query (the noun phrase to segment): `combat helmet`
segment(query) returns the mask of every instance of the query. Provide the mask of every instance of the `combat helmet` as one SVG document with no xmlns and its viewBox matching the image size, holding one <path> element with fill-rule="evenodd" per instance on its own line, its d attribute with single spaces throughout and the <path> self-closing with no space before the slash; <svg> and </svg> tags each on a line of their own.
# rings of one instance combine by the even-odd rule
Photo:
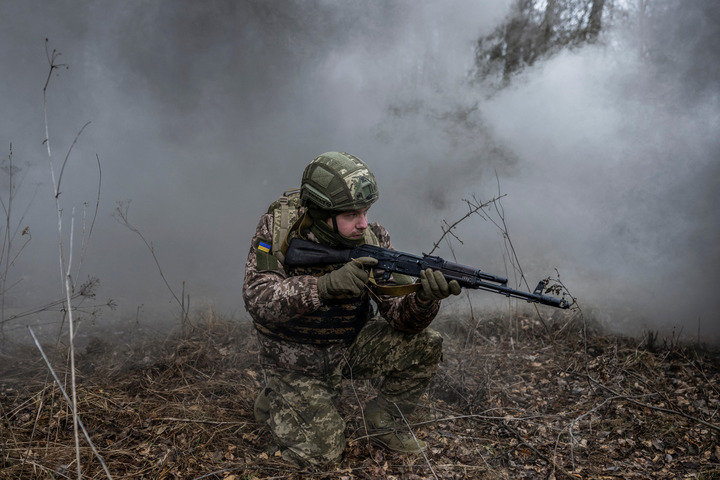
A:
<svg viewBox="0 0 720 480">
<path fill-rule="evenodd" d="M 300 198 L 303 205 L 330 212 L 341 212 L 367 208 L 378 199 L 379 194 L 375 177 L 364 162 L 355 156 L 342 152 L 326 152 L 315 158 L 305 169 L 302 176 Z"/>
</svg>

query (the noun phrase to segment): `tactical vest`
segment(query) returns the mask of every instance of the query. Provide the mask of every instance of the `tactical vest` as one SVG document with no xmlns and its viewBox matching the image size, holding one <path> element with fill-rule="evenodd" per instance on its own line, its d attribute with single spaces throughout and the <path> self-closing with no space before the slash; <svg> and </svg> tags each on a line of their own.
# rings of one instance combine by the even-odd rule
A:
<svg viewBox="0 0 720 480">
<path fill-rule="evenodd" d="M 342 343 L 351 343 L 373 314 L 369 297 L 366 293 L 360 297 L 350 297 L 346 299 L 322 300 L 318 309 L 283 322 L 276 322 L 266 325 L 256 323 L 256 328 L 265 335 L 282 340 L 319 346 Z M 282 248 L 289 234 L 293 235 L 298 234 L 302 236 L 304 232 L 296 230 L 301 228 L 299 214 L 299 195 L 295 192 L 289 192 L 271 205 L 268 213 L 273 215 L 273 228 L 272 255 L 280 264 L 284 259 Z M 289 268 L 284 266 L 287 276 L 311 275 L 317 277 L 339 268 L 345 264 L 327 265 Z M 365 242 L 374 245 L 380 244 L 377 238 L 368 227 L 365 232 Z"/>
</svg>

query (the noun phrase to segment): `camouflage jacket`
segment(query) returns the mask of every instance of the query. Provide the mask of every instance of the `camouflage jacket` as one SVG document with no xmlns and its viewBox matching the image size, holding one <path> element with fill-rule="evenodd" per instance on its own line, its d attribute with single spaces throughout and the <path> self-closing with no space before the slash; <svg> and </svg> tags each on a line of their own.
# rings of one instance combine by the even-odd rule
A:
<svg viewBox="0 0 720 480">
<path fill-rule="evenodd" d="M 321 301 L 318 295 L 317 278 L 309 275 L 288 276 L 280 263 L 273 269 L 263 269 L 258 266 L 257 245 L 261 242 L 268 244 L 272 243 L 273 218 L 272 214 L 265 214 L 261 218 L 252 241 L 245 268 L 245 278 L 243 288 L 243 297 L 247 311 L 256 323 L 282 322 L 315 310 L 320 307 Z M 333 367 L 340 362 L 347 345 L 331 345 L 322 347 L 275 339 L 258 332 L 261 349 L 261 361 L 267 367 L 302 371 L 306 373 L 316 375 L 329 373 L 328 368 Z M 440 302 L 434 302 L 426 306 L 419 302 L 415 293 L 399 297 L 378 296 L 373 298 L 382 317 L 397 330 L 412 333 L 420 332 L 430 324 L 438 312 Z M 377 223 L 370 223 L 369 227 L 378 239 L 381 247 L 392 248 L 387 230 Z"/>
</svg>

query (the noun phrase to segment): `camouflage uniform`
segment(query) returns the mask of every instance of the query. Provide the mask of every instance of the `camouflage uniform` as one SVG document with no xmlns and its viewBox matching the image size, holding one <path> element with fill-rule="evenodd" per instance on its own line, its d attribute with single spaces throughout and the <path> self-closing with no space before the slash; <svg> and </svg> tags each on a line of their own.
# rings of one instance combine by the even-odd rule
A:
<svg viewBox="0 0 720 480">
<path fill-rule="evenodd" d="M 256 401 L 256 418 L 267 423 L 285 458 L 300 464 L 318 465 L 339 460 L 345 447 L 344 422 L 334 406 L 340 392 L 343 378 L 361 379 L 380 378 L 378 400 L 394 407 L 393 402 L 405 413 L 409 413 L 435 374 L 442 355 L 442 337 L 436 332 L 426 328 L 437 314 L 440 302 L 421 303 L 413 293 L 402 297 L 373 297 L 381 317 L 372 318 L 351 341 L 321 345 L 294 342 L 271 337 L 263 326 L 285 321 L 311 313 L 321 307 L 315 275 L 289 275 L 280 264 L 258 264 L 257 242 L 272 242 L 273 214 L 265 214 L 259 222 L 246 263 L 243 297 L 247 309 L 255 323 L 261 348 L 261 361 L 267 377 L 267 385 Z M 381 247 L 392 248 L 387 230 L 375 222 L 368 227 L 377 238 Z"/>
</svg>

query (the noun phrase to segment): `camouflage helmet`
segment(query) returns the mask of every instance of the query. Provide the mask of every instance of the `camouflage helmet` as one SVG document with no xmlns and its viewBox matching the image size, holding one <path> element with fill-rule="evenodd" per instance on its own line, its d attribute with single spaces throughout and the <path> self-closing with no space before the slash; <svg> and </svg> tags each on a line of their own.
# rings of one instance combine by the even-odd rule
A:
<svg viewBox="0 0 720 480">
<path fill-rule="evenodd" d="M 316 207 L 322 210 L 338 212 L 364 209 L 368 207 L 378 199 L 378 189 L 374 176 L 365 163 L 355 156 L 342 152 L 326 152 L 314 159 L 305 169 L 302 177 L 300 197 L 303 205 Z"/>
</svg>

